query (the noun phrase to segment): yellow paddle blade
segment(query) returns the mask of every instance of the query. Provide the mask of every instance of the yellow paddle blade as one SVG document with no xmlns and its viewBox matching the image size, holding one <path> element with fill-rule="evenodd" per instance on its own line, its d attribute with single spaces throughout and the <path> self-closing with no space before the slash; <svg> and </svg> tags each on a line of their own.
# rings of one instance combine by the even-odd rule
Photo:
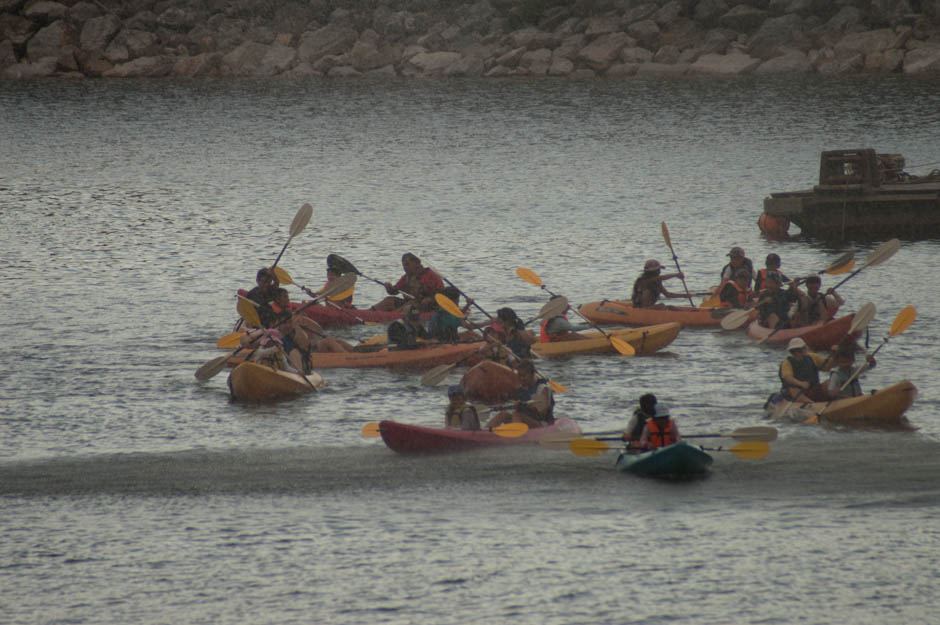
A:
<svg viewBox="0 0 940 625">
<path fill-rule="evenodd" d="M 342 301 L 349 298 L 353 296 L 355 287 L 353 287 L 336 295 L 328 296 L 329 301 L 337 302 Z"/>
<path fill-rule="evenodd" d="M 746 459 L 760 459 L 765 457 L 769 454 L 770 446 L 767 442 L 753 441 L 740 443 L 728 449 L 731 453 L 738 457 Z"/>
<path fill-rule="evenodd" d="M 435 296 L 435 300 L 439 307 L 454 317 L 464 318 L 463 311 L 449 298 L 441 293 L 437 293 Z"/>
<path fill-rule="evenodd" d="M 378 422 L 371 422 L 366 424 L 362 427 L 361 432 L 362 436 L 367 437 L 377 437 L 381 436 Z"/>
<path fill-rule="evenodd" d="M 217 342 L 217 347 L 224 349 L 232 349 L 239 346 L 241 337 L 245 335 L 245 332 L 234 332 L 221 337 Z"/>
<path fill-rule="evenodd" d="M 917 310 L 912 306 L 907 306 L 898 313 L 891 327 L 889 332 L 892 337 L 904 331 L 913 323 L 917 316 Z"/>
<path fill-rule="evenodd" d="M 548 380 L 548 383 L 551 389 L 555 392 L 562 393 L 569 392 L 570 390 L 568 387 L 556 381 L 552 380 Z"/>
<path fill-rule="evenodd" d="M 516 274 L 525 281 L 535 286 L 542 287 L 543 284 L 540 278 L 536 273 L 529 269 L 524 267 L 518 267 L 516 270 Z"/>
<path fill-rule="evenodd" d="M 496 427 L 491 430 L 493 433 L 505 438 L 516 438 L 525 435 L 529 429 L 528 425 L 524 423 L 507 423 Z"/>
<path fill-rule="evenodd" d="M 634 356 L 636 352 L 632 345 L 617 337 L 610 336 L 609 340 L 612 346 L 623 356 Z"/>
<path fill-rule="evenodd" d="M 823 272 L 830 275 L 837 275 L 845 273 L 851 270 L 855 265 L 855 258 L 850 258 L 849 260 L 840 265 L 834 267 L 826 268 Z"/>
<path fill-rule="evenodd" d="M 570 441 L 569 446 L 570 450 L 576 455 L 586 457 L 601 455 L 612 449 L 612 447 L 601 441 L 587 438 L 581 438 Z"/>
<path fill-rule="evenodd" d="M 280 284 L 293 284 L 293 281 L 290 275 L 286 270 L 279 266 L 276 266 L 274 269 L 275 274 L 277 277 Z"/>
<path fill-rule="evenodd" d="M 261 325 L 260 319 L 256 310 L 254 302 L 246 298 L 239 296 L 238 300 L 237 309 L 238 313 L 246 323 L 252 326 L 260 327 Z"/>
</svg>

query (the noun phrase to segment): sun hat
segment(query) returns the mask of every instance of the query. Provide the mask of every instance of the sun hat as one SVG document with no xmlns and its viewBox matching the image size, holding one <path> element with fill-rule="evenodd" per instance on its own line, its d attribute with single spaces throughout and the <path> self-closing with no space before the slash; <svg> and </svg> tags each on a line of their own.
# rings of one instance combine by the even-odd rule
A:
<svg viewBox="0 0 940 625">
<path fill-rule="evenodd" d="M 745 255 L 743 248 L 735 246 L 736 247 L 732 247 L 728 255 L 729 256 L 739 256 L 744 257 Z"/>
<path fill-rule="evenodd" d="M 662 418 L 670 416 L 670 411 L 667 405 L 659 403 L 657 403 L 655 407 L 654 416 L 656 418 Z"/>
<path fill-rule="evenodd" d="M 654 259 L 649 259 L 644 264 L 644 271 L 655 271 L 660 270 L 662 266 L 659 261 Z"/>
<path fill-rule="evenodd" d="M 789 341 L 787 348 L 788 351 L 793 351 L 807 348 L 807 344 L 803 339 L 799 337 L 795 337 Z"/>
</svg>

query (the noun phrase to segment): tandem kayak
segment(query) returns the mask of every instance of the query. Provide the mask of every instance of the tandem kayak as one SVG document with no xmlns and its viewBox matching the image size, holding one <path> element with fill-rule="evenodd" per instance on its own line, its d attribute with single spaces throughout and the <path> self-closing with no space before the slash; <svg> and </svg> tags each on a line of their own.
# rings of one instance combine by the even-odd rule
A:
<svg viewBox="0 0 940 625">
<path fill-rule="evenodd" d="M 384 348 L 377 351 L 365 352 L 315 352 L 310 355 L 312 369 L 337 368 L 383 367 L 414 370 L 430 368 L 440 365 L 454 363 L 486 346 L 486 342 L 481 341 L 470 343 L 442 344 L 412 349 L 398 349 Z"/>
<path fill-rule="evenodd" d="M 616 466 L 618 470 L 644 476 L 671 477 L 685 477 L 706 473 L 713 460 L 711 456 L 700 447 L 681 440 L 674 444 L 657 449 L 636 454 L 623 453 L 617 458 Z"/>
<path fill-rule="evenodd" d="M 238 364 L 231 372 L 228 379 L 228 384 L 232 397 L 237 400 L 246 401 L 267 401 L 284 398 L 289 396 L 317 391 L 325 385 L 323 378 L 318 374 L 314 372 L 305 376 L 275 369 L 269 366 L 248 361 Z"/>
<path fill-rule="evenodd" d="M 796 328 L 782 328 L 776 331 L 761 325 L 756 320 L 747 325 L 747 333 L 750 338 L 756 341 L 765 340 L 766 343 L 775 344 L 785 344 L 794 338 L 802 338 L 811 349 L 828 349 L 833 345 L 838 344 L 847 334 L 852 324 L 854 317 L 853 313 L 829 321 Z"/>
<path fill-rule="evenodd" d="M 633 347 L 638 355 L 651 354 L 663 348 L 674 340 L 682 328 L 682 323 L 671 322 L 632 329 L 615 330 L 607 332 L 608 335 L 622 339 Z M 597 330 L 578 333 L 588 338 L 547 342 L 539 342 L 532 345 L 531 350 L 541 357 L 553 357 L 586 354 L 611 353 L 616 351 L 606 336 Z"/>
<path fill-rule="evenodd" d="M 855 397 L 840 399 L 829 402 L 817 402 L 798 404 L 783 399 L 776 395 L 765 405 L 765 413 L 769 418 L 802 422 L 815 416 L 821 423 L 852 427 L 908 430 L 917 429 L 903 416 L 917 398 L 918 391 L 915 385 L 907 380 L 894 385 Z"/>
<path fill-rule="evenodd" d="M 634 308 L 630 301 L 601 300 L 584 304 L 578 308 L 581 314 L 592 322 L 598 324 L 640 326 L 652 325 L 673 322 L 679 322 L 685 326 L 706 327 L 719 327 L 722 319 L 736 309 L 729 307 L 705 308 L 686 306 L 669 306 L 645 308 Z"/>
<path fill-rule="evenodd" d="M 388 447 L 394 451 L 403 454 L 438 453 L 479 449 L 489 447 L 529 444 L 536 444 L 544 434 L 561 432 L 575 434 L 580 434 L 580 427 L 570 418 L 559 418 L 551 425 L 528 430 L 523 436 L 513 438 L 500 436 L 485 430 L 474 431 L 445 428 L 432 428 L 389 421 L 380 421 L 379 428 L 382 438 Z"/>
</svg>

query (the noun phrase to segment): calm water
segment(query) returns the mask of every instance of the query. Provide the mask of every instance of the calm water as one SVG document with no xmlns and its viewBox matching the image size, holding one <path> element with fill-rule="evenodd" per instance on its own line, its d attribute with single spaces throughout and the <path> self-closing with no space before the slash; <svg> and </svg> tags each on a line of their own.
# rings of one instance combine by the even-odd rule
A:
<svg viewBox="0 0 940 625">
<path fill-rule="evenodd" d="M 229 403 L 223 374 L 201 385 L 192 376 L 235 320 L 233 292 L 278 255 L 299 205 L 311 202 L 315 216 L 280 261 L 299 284 L 321 285 L 327 253 L 340 253 L 374 278 L 397 278 L 401 252 L 414 251 L 491 311 L 506 304 L 530 317 L 547 297 L 513 273 L 524 265 L 573 302 L 625 296 L 646 258 L 670 262 L 659 224 L 665 220 L 690 289 L 712 286 L 731 246 L 742 245 L 757 265 L 774 250 L 790 276 L 821 269 L 849 248 L 862 259 L 881 242 L 764 241 L 755 225 L 764 195 L 813 184 L 820 150 L 863 147 L 904 154 L 911 174 L 940 167 L 940 82 L 890 79 L 829 81 L 800 77 L 718 81 L 534 82 L 0 82 L 0 331 L 5 339 L 0 372 L 0 607 L 10 623 L 864 623 L 937 621 L 940 482 L 936 277 L 937 241 L 908 242 L 885 264 L 864 270 L 842 288 L 849 309 L 875 302 L 869 346 L 879 346 L 901 307 L 915 305 L 919 319 L 878 353 L 878 366 L 862 380 L 867 390 L 910 378 L 921 392 L 909 415 L 917 433 L 849 432 L 786 424 L 767 459 L 750 462 L 719 453 L 708 479 L 670 485 L 615 473 L 612 454 L 589 459 L 538 449 L 502 450 L 446 457 L 407 459 L 358 434 L 362 424 L 385 417 L 432 426 L 442 422 L 444 391 L 422 387 L 416 374 L 328 369 L 322 394 L 264 407 Z M 761 405 L 775 388 L 780 349 L 751 346 L 742 333 L 685 330 L 664 354 L 627 360 L 611 355 L 538 363 L 543 373 L 570 386 L 556 408 L 591 430 L 623 426 L 639 394 L 652 390 L 673 407 L 685 432 L 712 432 L 761 423 Z M 379 300 L 382 288 L 362 280 L 356 296 L 360 305 Z M 352 341 L 377 330 L 368 326 L 335 333 Z"/>
</svg>

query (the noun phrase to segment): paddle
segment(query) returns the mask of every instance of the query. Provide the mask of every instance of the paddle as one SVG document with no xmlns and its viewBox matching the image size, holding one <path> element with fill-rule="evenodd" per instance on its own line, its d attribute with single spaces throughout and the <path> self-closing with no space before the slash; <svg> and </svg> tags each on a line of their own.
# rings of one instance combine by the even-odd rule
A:
<svg viewBox="0 0 940 625">
<path fill-rule="evenodd" d="M 495 427 L 489 431 L 503 438 L 515 438 L 523 436 L 530 428 L 524 423 L 508 423 Z M 361 431 L 363 437 L 377 437 L 382 436 L 378 422 L 371 422 L 364 425 Z"/>
<path fill-rule="evenodd" d="M 295 215 L 290 227 L 289 236 L 273 264 L 272 269 L 276 266 L 290 242 L 296 236 L 303 231 L 306 226 L 311 219 L 313 210 L 311 204 L 304 203 Z"/>
<path fill-rule="evenodd" d="M 900 241 L 897 239 L 891 239 L 881 245 L 870 253 L 862 266 L 854 271 L 831 289 L 835 290 L 864 269 L 870 266 L 874 266 L 882 263 L 892 257 L 900 248 Z"/>
<path fill-rule="evenodd" d="M 669 232 L 665 221 L 661 222 L 662 235 L 665 242 L 671 253 L 678 272 L 682 273 L 679 264 L 677 256 L 672 246 Z M 683 277 L 681 280 L 685 289 L 689 300 L 690 306 L 695 307 L 691 294 Z"/>
<path fill-rule="evenodd" d="M 470 358 L 479 355 L 475 352 L 465 356 L 454 363 L 441 365 L 435 367 L 426 372 L 421 379 L 421 384 L 427 386 L 435 386 L 439 383 L 462 362 Z M 537 316 L 530 321 L 547 316 L 552 317 L 556 316 L 568 308 L 567 299 L 563 298 L 554 298 L 544 305 Z M 549 379 L 549 384 L 555 392 L 567 392 L 568 388 Z"/>
<path fill-rule="evenodd" d="M 628 343 L 622 339 L 613 336 L 598 326 L 592 321 L 586 317 L 578 310 L 569 306 L 568 308 L 587 322 L 592 327 L 599 331 L 620 354 L 627 357 L 636 355 L 635 349 Z M 540 277 L 533 270 L 523 267 L 518 267 L 516 271 L 517 275 L 525 281 L 542 289 L 554 297 L 561 297 L 549 290 L 543 283 Z"/>
<path fill-rule="evenodd" d="M 492 319 L 493 317 L 477 303 L 469 297 L 434 267 L 428 265 L 429 268 L 451 287 L 457 290 L 457 291 L 465 300 L 469 300 L 477 309 L 489 318 Z"/>
<path fill-rule="evenodd" d="M 764 457 L 771 451 L 768 442 L 758 441 L 750 441 L 737 444 L 727 449 L 722 447 L 712 448 L 702 448 L 703 450 L 717 452 L 729 452 L 740 458 L 749 459 L 759 459 Z M 615 448 L 599 440 L 587 438 L 580 438 L 570 442 L 569 447 L 575 455 L 586 457 L 599 455 Z"/>
<path fill-rule="evenodd" d="M 379 280 L 373 277 L 367 276 L 360 271 L 348 260 L 336 254 L 328 254 L 327 259 L 328 267 L 332 267 L 337 271 L 341 273 L 352 273 L 374 282 L 385 287 L 385 282 Z M 414 295 L 399 289 L 400 293 L 410 299 L 414 299 Z"/>
<path fill-rule="evenodd" d="M 777 439 L 777 429 L 769 426 L 751 426 L 737 429 L 731 432 L 725 433 L 701 434 L 683 435 L 683 438 L 731 438 L 741 441 L 756 441 L 771 442 Z M 609 434 L 622 434 L 621 430 L 604 432 L 588 433 L 570 433 L 562 432 L 546 434 L 539 439 L 540 446 L 554 450 L 567 450 L 571 441 L 581 438 L 590 437 L 596 440 L 622 441 L 621 436 L 603 436 Z"/>
<path fill-rule="evenodd" d="M 241 348 L 240 346 L 231 353 L 212 359 L 200 367 L 195 373 L 197 380 L 204 381 L 213 377 L 224 369 L 229 358 L 235 355 Z M 320 295 L 293 311 L 290 316 L 298 314 L 321 299 L 345 290 L 349 288 L 347 276 L 343 276 L 332 285 L 324 290 Z M 261 326 L 260 319 L 255 308 L 256 304 L 240 295 L 237 307 L 239 313 L 244 321 L 250 325 Z M 353 282 L 356 276 L 350 276 Z"/>
</svg>

